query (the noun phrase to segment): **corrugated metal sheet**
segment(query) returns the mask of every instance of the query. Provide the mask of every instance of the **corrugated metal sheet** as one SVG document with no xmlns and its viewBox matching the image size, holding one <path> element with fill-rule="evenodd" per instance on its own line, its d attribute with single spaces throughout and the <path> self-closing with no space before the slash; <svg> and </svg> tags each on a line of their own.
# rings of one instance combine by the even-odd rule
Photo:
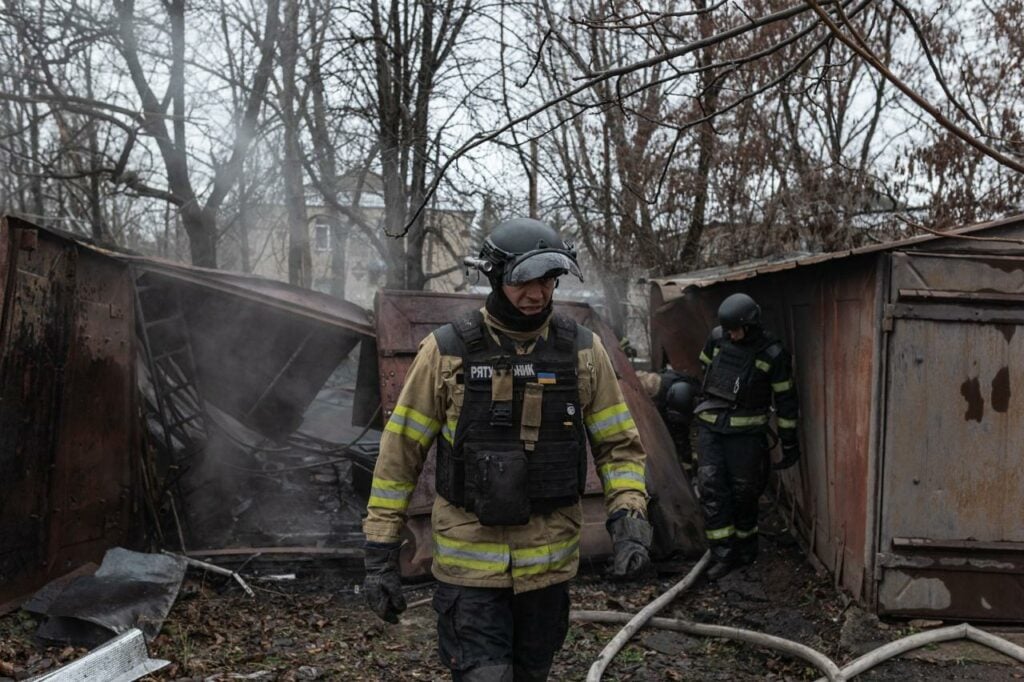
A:
<svg viewBox="0 0 1024 682">
<path fill-rule="evenodd" d="M 3 319 L 0 331 L 0 486 L 0 602 L 35 588 L 87 561 L 98 561 L 107 547 L 130 542 L 136 512 L 130 478 L 139 446 L 132 340 L 132 292 L 125 265 L 99 254 L 79 251 L 74 245 L 15 218 L 0 221 L 0 251 L 3 255 Z"/>
<path fill-rule="evenodd" d="M 658 500 L 652 507 L 652 520 L 656 527 L 656 541 L 662 554 L 675 550 L 688 554 L 700 553 L 703 543 L 702 526 L 696 501 L 675 458 L 671 439 L 654 406 L 644 393 L 628 360 L 619 350 L 614 334 L 586 304 L 556 303 L 556 309 L 592 329 L 600 336 L 611 356 L 627 403 L 638 426 L 648 454 L 647 477 L 649 492 Z M 482 305 L 483 299 L 479 296 L 400 291 L 383 291 L 378 294 L 376 308 L 382 405 L 385 420 L 395 405 L 409 366 L 421 339 L 445 322 Z M 405 571 L 410 574 L 424 573 L 429 566 L 430 546 L 429 514 L 434 497 L 434 455 L 431 451 L 410 505 L 408 530 L 416 541 L 405 548 Z M 590 557 L 609 554 L 611 547 L 604 525 L 606 516 L 599 482 L 591 462 L 584 503 L 583 556 Z"/>
<path fill-rule="evenodd" d="M 1024 216 L 1014 216 L 1003 219 L 974 225 L 937 234 L 931 233 L 905 239 L 875 244 L 847 250 L 809 255 L 803 253 L 788 255 L 775 259 L 768 258 L 751 261 L 731 266 L 722 266 L 651 279 L 652 286 L 662 289 L 661 300 L 665 302 L 680 296 L 687 287 L 703 287 L 728 282 L 739 282 L 764 275 L 841 260 L 855 256 L 918 248 L 943 239 L 947 248 L 954 243 L 958 249 L 966 242 L 954 237 L 962 237 L 985 249 L 990 249 L 1000 243 L 1006 244 L 1005 239 L 1019 247 L 1024 245 L 1018 237 L 998 234 L 1008 230 L 1012 231 L 1024 222 Z"/>
</svg>

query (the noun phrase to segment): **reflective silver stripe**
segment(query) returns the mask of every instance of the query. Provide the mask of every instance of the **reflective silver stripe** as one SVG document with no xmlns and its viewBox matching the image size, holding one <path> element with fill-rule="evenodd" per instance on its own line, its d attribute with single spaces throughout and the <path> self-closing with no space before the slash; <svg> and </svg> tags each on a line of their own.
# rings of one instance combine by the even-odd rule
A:
<svg viewBox="0 0 1024 682">
<path fill-rule="evenodd" d="M 576 534 L 568 540 L 541 546 L 514 550 L 512 554 L 512 577 L 521 577 L 529 575 L 536 575 L 550 571 L 558 571 L 578 558 L 579 535 Z"/>
<path fill-rule="evenodd" d="M 746 538 L 758 534 L 758 527 L 756 526 L 749 530 L 736 529 L 735 534 L 737 538 Z"/>
<path fill-rule="evenodd" d="M 587 420 L 587 427 L 594 438 L 601 441 L 614 434 L 635 426 L 627 406 L 623 403 L 619 403 L 594 415 Z"/>
<path fill-rule="evenodd" d="M 617 471 L 613 472 L 609 472 L 607 476 L 607 481 L 611 484 L 618 480 L 629 480 L 641 483 L 645 483 L 645 476 L 641 473 L 621 471 Z"/>
<path fill-rule="evenodd" d="M 371 496 L 381 498 L 399 500 L 403 500 L 411 496 L 411 492 L 406 492 L 395 490 L 389 490 L 377 487 L 372 487 L 371 492 Z"/>
<path fill-rule="evenodd" d="M 641 465 L 634 463 L 611 463 L 598 468 L 598 472 L 605 494 L 611 490 L 632 489 L 646 491 L 644 470 Z"/>
<path fill-rule="evenodd" d="M 436 428 L 419 423 L 412 415 L 405 415 L 395 411 L 390 418 L 392 422 L 401 427 L 408 429 L 412 429 L 427 437 L 431 438 L 437 433 Z"/>
<path fill-rule="evenodd" d="M 578 537 L 568 545 L 560 549 L 551 551 L 543 555 L 521 557 L 517 552 L 513 551 L 513 565 L 516 567 L 523 567 L 550 564 L 556 564 L 572 557 L 578 548 L 579 542 Z"/>
<path fill-rule="evenodd" d="M 510 546 L 497 543 L 476 543 L 445 538 L 438 534 L 434 534 L 434 556 L 439 563 L 453 565 L 475 570 L 504 572 L 508 568 L 510 561 Z"/>
<path fill-rule="evenodd" d="M 368 502 L 368 507 L 377 507 L 405 511 L 415 488 L 415 484 L 411 482 L 396 481 L 374 477 L 371 484 L 371 491 Z"/>
</svg>

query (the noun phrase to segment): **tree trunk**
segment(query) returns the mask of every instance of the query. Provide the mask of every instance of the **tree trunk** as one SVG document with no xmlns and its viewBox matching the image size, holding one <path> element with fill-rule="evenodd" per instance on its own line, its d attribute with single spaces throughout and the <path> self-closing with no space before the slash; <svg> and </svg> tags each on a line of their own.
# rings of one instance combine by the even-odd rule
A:
<svg viewBox="0 0 1024 682">
<path fill-rule="evenodd" d="M 679 268 L 684 271 L 695 268 L 697 264 L 705 226 L 711 167 L 715 154 L 715 132 L 712 120 L 703 121 L 698 130 L 698 151 L 697 174 L 698 181 L 695 188 L 694 201 L 685 241 L 679 255 Z M 697 60 L 699 66 L 705 67 L 701 74 L 702 93 L 700 98 L 701 108 L 700 113 L 704 116 L 710 116 L 717 108 L 717 100 L 722 84 L 715 72 L 705 69 L 713 62 L 714 56 L 711 46 L 702 50 Z M 702 38 L 712 34 L 713 27 L 706 15 L 702 15 L 699 24 Z M 706 0 L 698 0 L 695 5 L 698 10 L 706 9 Z"/>
<path fill-rule="evenodd" d="M 330 294 L 343 299 L 346 293 L 348 220 L 342 225 L 343 218 L 337 209 L 339 186 L 335 157 L 337 152 L 330 134 L 328 124 L 328 110 L 322 70 L 322 29 L 329 25 L 331 17 L 329 5 L 322 17 L 317 13 L 318 8 L 315 2 L 310 8 L 310 18 L 311 32 L 317 37 L 311 46 L 309 64 L 309 80 L 313 105 L 309 126 L 313 149 L 316 155 L 316 163 L 320 176 L 320 188 L 326 199 L 326 209 L 331 232 L 330 245 Z"/>
<path fill-rule="evenodd" d="M 296 76 L 296 67 L 298 48 L 299 0 L 286 0 L 284 7 L 285 15 L 281 31 L 280 48 L 282 68 L 282 80 L 279 100 L 282 114 L 284 145 L 284 161 L 282 169 L 289 234 L 288 262 L 289 282 L 308 289 L 312 284 L 312 271 L 308 220 L 303 179 L 302 154 L 299 137 L 300 120 Z"/>
<path fill-rule="evenodd" d="M 183 226 L 189 238 L 190 249 L 193 264 L 200 267 L 217 268 L 217 218 L 216 213 L 195 205 L 185 205 L 180 210 Z"/>
<path fill-rule="evenodd" d="M 346 265 L 348 230 L 347 222 L 343 225 L 340 219 L 334 218 L 331 224 L 332 233 L 331 248 L 331 268 L 330 293 L 339 298 L 344 298 L 346 294 L 346 284 L 347 270 Z"/>
</svg>

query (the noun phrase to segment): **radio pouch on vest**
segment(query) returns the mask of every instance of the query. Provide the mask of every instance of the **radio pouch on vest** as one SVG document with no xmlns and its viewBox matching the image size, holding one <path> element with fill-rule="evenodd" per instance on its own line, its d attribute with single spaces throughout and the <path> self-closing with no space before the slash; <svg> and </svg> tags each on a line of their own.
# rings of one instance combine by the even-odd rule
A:
<svg viewBox="0 0 1024 682">
<path fill-rule="evenodd" d="M 526 383 L 521 419 L 520 439 L 523 444 L 523 448 L 528 452 L 533 452 L 540 435 L 540 430 L 542 419 L 543 384 L 536 383 Z"/>
<path fill-rule="evenodd" d="M 510 360 L 503 358 L 494 364 L 491 380 L 491 397 L 490 426 L 512 426 L 512 407 L 514 383 Z"/>
</svg>

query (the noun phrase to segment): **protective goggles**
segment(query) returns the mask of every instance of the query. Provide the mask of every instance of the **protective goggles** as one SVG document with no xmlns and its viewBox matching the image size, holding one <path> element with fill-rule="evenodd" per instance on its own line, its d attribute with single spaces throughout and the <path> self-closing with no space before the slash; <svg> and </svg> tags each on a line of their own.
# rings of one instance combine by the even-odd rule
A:
<svg viewBox="0 0 1024 682">
<path fill-rule="evenodd" d="M 503 271 L 503 283 L 512 286 L 521 285 L 532 280 L 550 277 L 556 277 L 566 274 L 571 274 L 583 281 L 583 277 L 578 265 L 570 252 L 565 250 L 551 249 L 538 249 L 518 256 L 505 264 Z"/>
</svg>

